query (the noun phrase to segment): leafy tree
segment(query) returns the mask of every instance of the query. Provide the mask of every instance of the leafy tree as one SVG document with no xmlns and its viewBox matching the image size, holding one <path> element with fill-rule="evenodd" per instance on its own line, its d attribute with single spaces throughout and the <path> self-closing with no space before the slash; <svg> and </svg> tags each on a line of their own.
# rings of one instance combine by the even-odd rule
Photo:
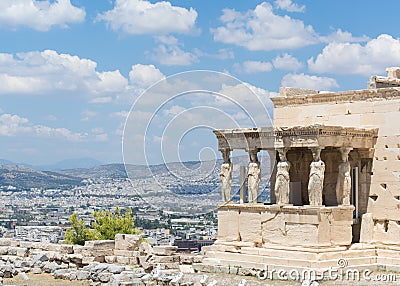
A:
<svg viewBox="0 0 400 286">
<path fill-rule="evenodd" d="M 118 207 L 117 207 L 114 212 L 108 210 L 104 211 L 95 211 L 94 214 L 95 221 L 93 225 L 95 231 L 99 233 L 101 238 L 107 240 L 113 239 L 117 233 L 128 234 L 138 234 L 141 232 L 135 228 L 134 219 L 131 209 L 127 209 L 123 215 Z"/>
<path fill-rule="evenodd" d="M 84 245 L 85 241 L 92 240 L 114 240 L 116 233 L 129 234 L 138 234 L 141 232 L 134 227 L 134 218 L 132 214 L 132 210 L 128 209 L 123 215 L 118 207 L 114 212 L 108 210 L 102 211 L 103 210 L 95 211 L 94 214 L 95 221 L 93 224 L 93 229 L 92 229 L 85 225 L 84 221 L 74 213 L 70 216 L 70 220 L 71 228 L 67 229 L 65 235 L 65 239 L 68 244 L 75 244 Z"/>
<path fill-rule="evenodd" d="M 75 244 L 84 245 L 85 241 L 90 240 L 95 240 L 100 239 L 98 233 L 91 229 L 85 226 L 85 225 L 84 221 L 80 218 L 78 217 L 76 213 L 74 213 L 70 216 L 69 220 L 71 225 L 71 228 L 67 229 L 65 236 L 66 243 L 71 244 Z"/>
</svg>

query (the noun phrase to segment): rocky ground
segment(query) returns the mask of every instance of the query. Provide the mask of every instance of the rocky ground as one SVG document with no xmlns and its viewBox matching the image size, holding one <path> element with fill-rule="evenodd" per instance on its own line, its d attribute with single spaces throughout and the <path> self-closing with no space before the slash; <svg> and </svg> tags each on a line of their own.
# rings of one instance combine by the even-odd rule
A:
<svg viewBox="0 0 400 286">
<path fill-rule="evenodd" d="M 306 286 L 371 285 L 381 286 L 386 285 L 400 285 L 400 273 L 376 272 L 369 273 L 370 282 L 363 279 L 354 282 L 353 276 L 349 279 L 325 281 L 294 281 L 264 280 L 257 277 L 258 271 L 252 268 L 233 267 L 209 265 L 202 263 L 202 255 L 177 253 L 177 247 L 169 246 L 151 246 L 147 243 L 141 241 L 140 236 L 128 235 L 117 235 L 115 241 L 89 241 L 83 246 L 59 244 L 46 244 L 0 239 L 0 285 L 46 285 L 67 286 L 71 285 L 84 286 L 151 286 L 155 285 L 190 286 L 278 286 L 288 285 L 293 286 L 298 285 Z"/>
<path fill-rule="evenodd" d="M 314 284 L 305 282 L 291 281 L 261 280 L 255 277 L 245 277 L 236 275 L 208 273 L 204 274 L 197 273 L 193 274 L 185 274 L 185 281 L 190 281 L 194 282 L 194 285 L 201 285 L 200 281 L 206 274 L 208 277 L 205 285 L 217 281 L 217 286 L 228 286 L 239 285 L 242 279 L 246 279 L 246 286 L 298 286 L 302 285 L 309 286 L 315 286 L 319 285 L 324 286 L 348 285 L 353 286 L 353 285 L 362 286 L 400 285 L 400 274 L 398 274 L 397 281 L 390 282 L 384 281 L 380 282 L 376 281 L 319 281 L 317 285 L 315 281 Z M 13 278 L 4 279 L 4 285 L 27 286 L 40 286 L 44 285 L 57 286 L 70 286 L 74 285 L 79 286 L 88 286 L 96 284 L 88 281 L 72 281 L 56 279 L 50 274 L 27 274 L 28 280 L 24 280 L 20 275 Z M 152 282 L 147 285 L 156 285 L 156 282 Z M 98 284 L 101 285 L 110 285 L 108 284 Z M 124 284 L 127 285 L 136 285 L 134 284 Z M 388 273 L 379 273 L 383 275 Z"/>
</svg>

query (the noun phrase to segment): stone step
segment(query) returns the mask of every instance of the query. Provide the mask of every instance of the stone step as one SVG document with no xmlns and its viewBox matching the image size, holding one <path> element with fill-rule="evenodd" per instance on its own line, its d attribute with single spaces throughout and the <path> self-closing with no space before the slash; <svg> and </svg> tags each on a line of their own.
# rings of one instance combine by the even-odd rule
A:
<svg viewBox="0 0 400 286">
<path fill-rule="evenodd" d="M 272 266 L 302 268 L 312 269 L 313 268 L 331 268 L 343 266 L 346 267 L 356 267 L 372 265 L 377 265 L 377 259 L 375 255 L 368 255 L 371 253 L 364 253 L 365 255 L 356 256 L 354 252 L 348 253 L 347 257 L 344 252 L 337 258 L 315 260 L 301 259 L 296 259 L 289 255 L 285 257 L 278 257 L 244 254 L 220 252 L 208 252 L 207 257 L 202 261 L 205 263 L 209 263 L 206 261 L 221 263 L 221 265 L 239 266 L 246 265 L 257 265 L 263 267 L 268 266 Z M 389 264 L 395 264 L 394 262 Z"/>
</svg>

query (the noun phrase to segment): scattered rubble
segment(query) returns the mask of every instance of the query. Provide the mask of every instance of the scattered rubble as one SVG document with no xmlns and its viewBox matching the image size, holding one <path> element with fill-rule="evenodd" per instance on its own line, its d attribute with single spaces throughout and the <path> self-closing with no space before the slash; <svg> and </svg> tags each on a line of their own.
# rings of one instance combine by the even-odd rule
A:
<svg viewBox="0 0 400 286">
<path fill-rule="evenodd" d="M 87 241 L 84 246 L 63 244 L 55 244 L 20 241 L 4 238 L 0 238 L 0 282 L 4 278 L 18 277 L 23 280 L 29 280 L 27 273 L 35 274 L 50 273 L 57 279 L 84 281 L 90 281 L 91 285 L 110 285 L 114 286 L 125 285 L 144 285 L 150 281 L 167 285 L 194 285 L 193 281 L 184 278 L 184 273 L 194 273 L 193 263 L 201 262 L 202 257 L 198 255 L 177 253 L 177 247 L 171 246 L 157 246 L 151 247 L 148 243 L 143 241 L 141 235 L 129 235 L 117 234 L 115 240 Z"/>
</svg>

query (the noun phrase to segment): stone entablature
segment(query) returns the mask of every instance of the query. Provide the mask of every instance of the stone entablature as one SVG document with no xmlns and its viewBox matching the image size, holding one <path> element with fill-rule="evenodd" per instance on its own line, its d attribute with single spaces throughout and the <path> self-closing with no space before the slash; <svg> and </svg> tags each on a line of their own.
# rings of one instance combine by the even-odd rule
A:
<svg viewBox="0 0 400 286">
<path fill-rule="evenodd" d="M 360 90 L 337 92 L 330 92 L 302 95 L 287 97 L 282 96 L 276 97 L 272 97 L 271 100 L 273 101 L 275 108 L 292 106 L 307 105 L 316 105 L 326 103 L 340 103 L 360 101 L 375 101 L 393 99 L 400 99 L 400 88 L 394 87 L 384 88 L 365 90 Z"/>
<path fill-rule="evenodd" d="M 283 127 L 275 128 L 275 148 L 302 147 L 348 147 L 364 149 L 369 149 L 374 147 L 378 133 L 378 129 L 370 129 L 350 128 L 335 126 L 312 125 L 304 127 L 303 126 L 287 128 Z"/>
<path fill-rule="evenodd" d="M 242 128 L 229 130 L 213 130 L 218 140 L 218 147 L 219 151 L 240 149 L 247 150 L 271 150 L 282 147 L 299 147 L 322 146 L 329 146 L 336 147 L 351 146 L 355 148 L 372 148 L 377 137 L 378 133 L 378 129 L 367 129 L 336 126 L 312 125 L 311 126 L 281 127 Z"/>
<path fill-rule="evenodd" d="M 394 87 L 399 87 L 400 85 L 400 79 L 396 78 L 391 78 L 376 76 L 374 76 L 372 77 L 371 78 L 367 88 L 371 89 L 381 88 Z"/>
<path fill-rule="evenodd" d="M 216 136 L 218 140 L 218 148 L 220 151 L 225 150 L 243 149 L 246 150 L 265 149 L 265 150 L 274 148 L 274 140 L 275 136 L 273 127 L 262 127 L 258 128 L 244 128 L 221 130 L 215 130 L 213 131 Z"/>
</svg>

